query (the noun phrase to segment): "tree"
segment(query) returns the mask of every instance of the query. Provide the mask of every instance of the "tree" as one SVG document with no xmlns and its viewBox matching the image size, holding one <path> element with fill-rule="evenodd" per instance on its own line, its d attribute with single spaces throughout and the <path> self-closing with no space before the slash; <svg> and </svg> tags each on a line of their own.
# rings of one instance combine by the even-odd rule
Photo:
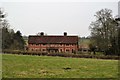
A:
<svg viewBox="0 0 120 80">
<path fill-rule="evenodd" d="M 9 35 L 8 28 L 4 27 L 2 29 L 2 49 L 8 49 L 11 44 L 10 33 Z"/>
<path fill-rule="evenodd" d="M 118 33 L 118 52 L 119 54 L 118 55 L 120 56 L 120 28 L 119 26 Z"/>
<path fill-rule="evenodd" d="M 0 29 L 2 30 L 1 34 L 2 32 L 2 49 L 6 49 L 19 50 L 23 50 L 24 48 L 24 44 L 25 44 L 24 40 L 20 31 L 17 31 L 15 34 L 14 30 L 9 28 L 10 26 L 10 25 L 3 15 L 4 11 L 3 13 L 0 8 Z"/>
<path fill-rule="evenodd" d="M 98 45 L 99 50 L 101 50 L 105 52 L 107 54 L 109 53 L 107 52 L 111 49 L 109 48 L 113 48 L 114 51 L 112 52 L 116 53 L 117 52 L 116 50 L 118 49 L 115 49 L 116 45 L 116 42 L 117 38 L 116 40 L 118 33 L 118 28 L 117 23 L 112 16 L 112 10 L 108 9 L 103 9 L 97 12 L 96 13 L 95 18 L 96 16 L 96 21 L 92 22 L 90 25 L 91 34 L 93 41 L 94 39 L 94 43 L 97 47 Z"/>
<path fill-rule="evenodd" d="M 92 51 L 95 56 L 96 52 L 95 54 L 96 51 L 96 46 L 92 44 L 89 44 L 90 51 Z"/>
<path fill-rule="evenodd" d="M 9 24 L 5 18 L 5 14 L 1 8 L 0 9 L 0 27 L 2 35 L 1 36 L 2 40 L 1 38 L 2 42 L 2 49 L 8 49 L 9 48 L 9 44 L 10 46 L 11 44 L 10 40 L 11 41 L 10 39 L 10 35 L 8 29 L 10 25 Z"/>
<path fill-rule="evenodd" d="M 120 18 L 118 16 L 115 20 L 117 21 L 118 25 L 118 52 L 119 54 L 118 55 L 120 56 Z"/>
<path fill-rule="evenodd" d="M 14 35 L 13 39 L 14 37 L 14 45 L 16 49 L 24 50 L 22 49 L 24 49 L 24 45 L 25 43 L 20 31 L 17 31 Z"/>
</svg>

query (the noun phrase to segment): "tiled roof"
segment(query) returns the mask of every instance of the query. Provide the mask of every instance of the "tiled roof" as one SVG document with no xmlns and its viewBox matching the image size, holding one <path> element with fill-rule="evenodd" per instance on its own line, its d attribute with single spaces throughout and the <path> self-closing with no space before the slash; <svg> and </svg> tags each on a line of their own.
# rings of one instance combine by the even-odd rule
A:
<svg viewBox="0 0 120 80">
<path fill-rule="evenodd" d="M 73 44 L 77 44 L 78 42 L 78 36 L 40 36 L 34 35 L 36 36 L 29 36 L 28 41 L 29 44 L 39 44 L 42 43 L 40 44 L 46 43 L 44 44 L 49 44 L 56 43 L 54 44 L 60 43 L 62 43 L 71 44 L 69 43 Z"/>
</svg>

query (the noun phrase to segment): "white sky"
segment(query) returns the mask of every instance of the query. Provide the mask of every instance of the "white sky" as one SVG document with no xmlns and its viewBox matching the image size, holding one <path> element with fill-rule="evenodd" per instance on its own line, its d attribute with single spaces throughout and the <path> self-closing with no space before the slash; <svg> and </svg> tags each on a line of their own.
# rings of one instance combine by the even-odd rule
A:
<svg viewBox="0 0 120 80">
<path fill-rule="evenodd" d="M 23 36 L 24 35 L 33 35 L 37 33 L 42 31 L 48 34 L 49 35 L 63 35 L 64 30 L 65 31 L 69 34 L 67 35 L 77 35 L 82 37 L 83 36 L 89 36 L 90 34 L 89 26 L 92 21 L 94 21 L 95 17 L 94 16 L 96 12 L 102 9 L 107 8 L 112 10 L 114 16 L 118 15 L 118 4 L 117 0 L 109 0 L 109 3 L 108 0 L 96 0 L 98 1 L 93 0 L 92 2 L 88 2 L 88 0 L 82 1 L 74 0 L 76 1 L 70 0 L 71 1 L 65 0 L 66 1 L 60 0 L 56 0 L 58 1 L 52 0 L 44 0 L 37 1 L 39 0 L 32 1 L 34 0 L 28 1 L 29 0 L 20 1 L 22 0 L 18 1 L 12 0 L 11 2 L 7 0 L 3 1 L 5 2 L 2 2 L 2 6 L 4 9 L 8 14 L 7 19 L 11 25 L 11 29 L 12 27 L 16 32 L 16 30 L 20 30 Z M 103 2 L 100 2 L 101 1 Z"/>
</svg>

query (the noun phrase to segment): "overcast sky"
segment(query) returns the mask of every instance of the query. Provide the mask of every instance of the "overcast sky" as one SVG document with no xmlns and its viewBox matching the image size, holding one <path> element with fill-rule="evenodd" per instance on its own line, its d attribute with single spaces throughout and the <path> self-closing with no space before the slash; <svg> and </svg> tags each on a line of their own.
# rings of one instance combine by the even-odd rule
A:
<svg viewBox="0 0 120 80">
<path fill-rule="evenodd" d="M 91 22 L 95 20 L 95 18 L 94 16 L 96 12 L 102 9 L 107 8 L 112 10 L 113 12 L 113 16 L 119 15 L 118 14 L 118 4 L 117 0 L 114 2 L 110 1 L 110 2 L 103 0 L 105 1 L 100 2 L 102 0 L 98 0 L 99 2 L 94 2 L 96 1 L 91 2 L 87 2 L 81 1 L 83 2 L 77 1 L 72 1 L 74 0 L 66 1 L 61 1 L 59 0 L 58 2 L 56 1 L 42 1 L 44 0 L 38 1 L 31 1 L 33 2 L 28 1 L 14 2 L 16 1 L 10 2 L 9 2 L 6 0 L 3 3 L 2 1 L 2 6 L 7 14 L 8 14 L 7 19 L 11 25 L 11 29 L 12 27 L 15 31 L 20 30 L 23 36 L 24 35 L 34 35 L 39 32 L 41 32 L 41 31 L 46 33 L 49 35 L 63 35 L 63 32 L 67 32 L 69 36 L 70 35 L 77 35 L 82 37 L 83 36 L 89 36 L 90 34 L 89 26 Z"/>
</svg>

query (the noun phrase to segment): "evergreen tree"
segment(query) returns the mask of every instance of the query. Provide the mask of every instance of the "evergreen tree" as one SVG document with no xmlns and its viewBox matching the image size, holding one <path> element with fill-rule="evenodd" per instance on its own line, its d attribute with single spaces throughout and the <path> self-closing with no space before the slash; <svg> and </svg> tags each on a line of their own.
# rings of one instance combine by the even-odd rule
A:
<svg viewBox="0 0 120 80">
<path fill-rule="evenodd" d="M 21 31 L 17 31 L 14 35 L 14 45 L 16 49 L 20 49 L 20 50 L 24 49 L 24 45 L 25 43 L 23 38 L 20 32 Z"/>
<path fill-rule="evenodd" d="M 7 20 L 6 20 L 4 15 L 2 14 L 5 13 L 1 11 L 1 8 L 0 11 L 0 28 L 2 31 L 2 42 L 1 40 L 2 44 L 2 49 L 6 49 L 17 50 L 23 50 L 24 48 L 25 43 L 21 33 L 20 31 L 17 31 L 15 34 L 14 30 L 9 28 L 10 26 L 10 25 Z"/>
</svg>

